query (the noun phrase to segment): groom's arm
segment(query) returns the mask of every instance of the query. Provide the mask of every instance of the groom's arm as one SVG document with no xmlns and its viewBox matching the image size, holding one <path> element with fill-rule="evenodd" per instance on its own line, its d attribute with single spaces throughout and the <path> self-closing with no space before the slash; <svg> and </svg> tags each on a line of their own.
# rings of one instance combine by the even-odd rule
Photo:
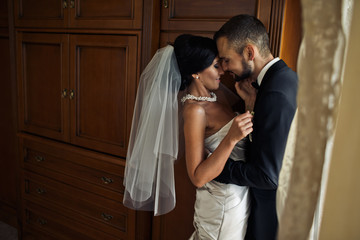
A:
<svg viewBox="0 0 360 240">
<path fill-rule="evenodd" d="M 267 100 L 259 102 L 261 108 L 255 109 L 254 124 L 254 131 L 252 134 L 253 141 L 250 145 L 250 151 L 249 158 L 246 162 L 238 161 L 228 160 L 221 174 L 214 180 L 225 183 L 231 183 L 244 186 L 248 186 L 263 189 L 276 189 L 278 184 L 278 179 L 287 140 L 288 134 L 293 117 L 295 113 L 296 107 L 288 101 L 285 95 L 275 92 L 271 92 L 262 97 Z"/>
<path fill-rule="evenodd" d="M 268 175 L 256 166 L 250 164 L 252 163 L 246 163 L 242 161 L 235 161 L 229 158 L 223 170 L 219 176 L 214 179 L 215 180 L 222 183 L 226 183 L 226 184 L 230 183 L 242 186 L 248 186 L 263 189 L 276 189 L 278 184 L 272 180 Z"/>
</svg>

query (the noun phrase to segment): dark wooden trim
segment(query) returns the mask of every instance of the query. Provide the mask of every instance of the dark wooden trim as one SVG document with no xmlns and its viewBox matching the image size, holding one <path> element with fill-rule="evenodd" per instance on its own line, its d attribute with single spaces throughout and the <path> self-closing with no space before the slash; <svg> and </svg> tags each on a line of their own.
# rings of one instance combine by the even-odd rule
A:
<svg viewBox="0 0 360 240">
<path fill-rule="evenodd" d="M 162 240 L 161 234 L 163 231 L 163 227 L 164 217 L 162 216 L 156 216 L 158 217 L 153 217 L 152 235 L 152 238 L 150 239 L 157 240 Z"/>
<path fill-rule="evenodd" d="M 153 218 L 152 212 L 142 211 L 137 211 L 136 214 L 136 240 L 153 239 L 151 238 L 152 230 L 152 216 Z"/>
<path fill-rule="evenodd" d="M 139 42 L 138 54 L 140 61 L 140 65 L 138 70 L 137 85 L 138 85 L 141 72 L 142 72 L 153 56 L 159 47 L 160 31 L 160 2 L 155 0 L 143 0 L 143 19 L 141 39 Z M 152 233 L 152 229 L 153 213 L 151 212 L 140 211 L 136 211 L 136 233 L 135 240 L 151 239 Z"/>
<path fill-rule="evenodd" d="M 156 51 L 159 47 L 160 31 L 160 2 L 155 0 L 144 0 L 143 24 L 142 35 L 141 61 L 140 72 L 144 69 Z"/>
<path fill-rule="evenodd" d="M 270 47 L 273 56 L 277 57 L 279 56 L 281 40 L 282 27 L 283 23 L 283 18 L 284 6 L 285 0 L 273 0 L 271 8 L 271 16 L 269 29 Z"/>
<path fill-rule="evenodd" d="M 257 0 L 257 13 L 256 17 L 261 20 L 261 21 L 264 25 L 266 27 L 267 31 L 269 31 L 270 21 L 269 22 L 271 11 L 272 0 L 265 0 L 267 1 L 261 0 Z"/>
<path fill-rule="evenodd" d="M 70 34 L 85 34 L 90 35 L 94 34 L 113 35 L 138 35 L 142 32 L 140 30 L 118 29 L 108 29 L 110 30 L 104 29 L 78 29 L 52 28 L 45 28 L 39 29 L 35 28 L 31 27 L 33 28 L 16 28 L 17 33 L 18 32 L 22 32 L 27 33 L 27 32 L 40 33 L 49 33 Z"/>
<path fill-rule="evenodd" d="M 21 240 L 22 230 L 21 232 L 22 227 L 21 214 L 21 201 L 20 178 L 20 155 L 18 150 L 19 148 L 19 142 L 16 136 L 19 130 L 18 123 L 17 118 L 18 120 L 18 115 L 17 108 L 18 104 L 17 91 L 16 64 L 16 49 L 15 51 L 16 43 L 15 35 L 14 14 L 14 1 L 8 0 L 8 26 L 9 32 L 10 66 L 11 89 L 12 97 L 12 118 L 16 121 L 13 125 L 13 131 L 15 136 L 13 142 L 15 154 L 16 168 L 15 172 L 17 181 L 16 179 L 15 185 L 16 189 L 16 206 L 17 217 L 16 215 L 17 221 L 18 236 Z"/>
</svg>

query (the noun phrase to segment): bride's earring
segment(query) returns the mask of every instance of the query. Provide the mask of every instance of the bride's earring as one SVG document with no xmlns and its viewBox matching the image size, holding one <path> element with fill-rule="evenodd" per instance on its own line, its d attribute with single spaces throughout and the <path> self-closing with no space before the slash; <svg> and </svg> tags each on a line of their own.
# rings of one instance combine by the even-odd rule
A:
<svg viewBox="0 0 360 240">
<path fill-rule="evenodd" d="M 199 74 L 192 74 L 193 79 L 195 80 L 196 78 L 196 80 L 200 79 L 200 78 Z"/>
</svg>

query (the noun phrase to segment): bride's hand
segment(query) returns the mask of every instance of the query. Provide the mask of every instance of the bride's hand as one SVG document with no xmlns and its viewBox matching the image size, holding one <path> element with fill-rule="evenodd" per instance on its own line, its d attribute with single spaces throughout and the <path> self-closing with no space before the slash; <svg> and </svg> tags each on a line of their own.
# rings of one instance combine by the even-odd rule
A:
<svg viewBox="0 0 360 240">
<path fill-rule="evenodd" d="M 252 118 L 253 116 L 248 112 L 245 113 L 237 116 L 236 116 L 233 121 L 232 125 L 229 130 L 227 136 L 228 138 L 229 136 L 230 141 L 235 144 L 246 136 L 253 131 L 252 125 L 253 127 Z"/>
<path fill-rule="evenodd" d="M 256 98 L 257 90 L 250 84 L 254 81 L 253 80 L 249 78 L 235 83 L 235 88 L 239 96 L 244 100 L 246 108 L 246 110 L 253 111 L 254 106 Z"/>
</svg>

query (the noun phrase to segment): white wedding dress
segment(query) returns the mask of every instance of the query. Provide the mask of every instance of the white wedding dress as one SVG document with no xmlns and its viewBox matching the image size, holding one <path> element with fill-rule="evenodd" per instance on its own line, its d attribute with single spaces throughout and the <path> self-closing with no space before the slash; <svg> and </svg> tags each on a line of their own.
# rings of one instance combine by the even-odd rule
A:
<svg viewBox="0 0 360 240">
<path fill-rule="evenodd" d="M 207 183 L 202 187 L 197 189 L 196 194 L 194 221 L 195 232 L 192 235 L 189 240 L 240 240 L 244 239 L 247 226 L 247 220 L 250 213 L 250 202 L 248 190 L 248 187 L 244 186 L 239 186 L 232 184 L 223 184 L 213 180 Z M 216 133 L 205 139 L 205 147 L 212 152 L 215 150 L 227 133 L 232 123 L 232 120 Z M 231 154 L 230 158 L 237 161 L 245 161 L 245 148 L 249 139 L 245 138 L 239 142 L 238 142 Z"/>
</svg>

